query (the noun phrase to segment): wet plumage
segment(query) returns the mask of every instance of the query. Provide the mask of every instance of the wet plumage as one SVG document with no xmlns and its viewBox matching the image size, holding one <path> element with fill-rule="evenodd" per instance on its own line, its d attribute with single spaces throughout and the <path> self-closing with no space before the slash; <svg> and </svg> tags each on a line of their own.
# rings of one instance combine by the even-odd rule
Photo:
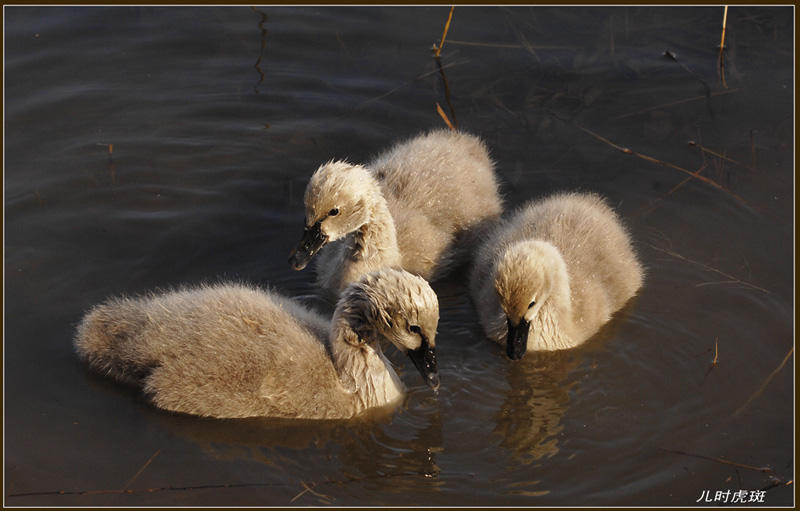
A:
<svg viewBox="0 0 800 511">
<path fill-rule="evenodd" d="M 430 387 L 439 385 L 434 352 L 439 303 L 426 281 L 405 272 L 386 270 L 369 274 L 347 288 L 337 306 L 332 321 L 276 293 L 241 284 L 208 285 L 134 298 L 116 298 L 94 307 L 79 324 L 74 344 L 80 357 L 93 368 L 121 381 L 140 386 L 150 401 L 164 409 L 198 415 L 228 418 L 235 417 L 266 416 L 322 419 L 351 417 L 369 408 L 396 402 L 405 388 L 380 349 L 380 339 L 385 339 L 410 356 Z"/>
<path fill-rule="evenodd" d="M 592 335 L 637 292 L 643 282 L 643 270 L 632 248 L 629 236 L 616 214 L 601 197 L 593 194 L 563 193 L 528 203 L 493 229 L 482 243 L 475 259 L 470 280 L 470 292 L 484 330 L 491 339 L 506 344 L 510 358 L 521 358 L 526 350 L 555 350 L 578 346 Z"/>
<path fill-rule="evenodd" d="M 337 292 L 364 273 L 383 267 L 399 267 L 430 280 L 445 274 L 452 265 L 465 257 L 464 249 L 483 226 L 499 217 L 502 207 L 494 165 L 483 142 L 475 136 L 448 130 L 436 130 L 397 144 L 364 166 L 337 161 L 322 165 L 312 176 L 305 192 L 306 226 L 303 238 L 289 259 L 294 269 L 303 269 L 320 248 L 317 267 L 318 283 L 324 288 Z"/>
</svg>

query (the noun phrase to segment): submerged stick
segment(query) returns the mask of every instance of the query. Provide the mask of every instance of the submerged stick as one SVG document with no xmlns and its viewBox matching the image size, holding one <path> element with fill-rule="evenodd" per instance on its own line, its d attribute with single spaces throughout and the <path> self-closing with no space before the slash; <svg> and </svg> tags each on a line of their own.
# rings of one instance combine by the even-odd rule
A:
<svg viewBox="0 0 800 511">
<path fill-rule="evenodd" d="M 240 484 L 227 484 L 205 485 L 179 487 L 167 486 L 155 488 L 122 489 L 102 490 L 66 491 L 50 491 L 30 492 L 11 494 L 6 495 L 6 497 L 21 497 L 34 496 L 57 495 L 84 495 L 115 494 L 126 493 L 130 494 L 137 493 L 153 493 L 163 491 L 191 491 L 209 489 L 238 488 L 248 487 L 271 486 L 277 485 L 273 483 L 242 483 Z"/>
<path fill-rule="evenodd" d="M 335 500 L 335 498 L 327 495 L 316 492 L 304 482 L 301 481 L 301 485 L 306 489 L 304 490 L 289 501 L 290 503 L 295 501 L 301 496 L 308 492 L 323 499 L 331 502 Z M 318 486 L 315 483 L 314 486 Z"/>
<path fill-rule="evenodd" d="M 234 488 L 257 487 L 287 486 L 295 484 L 287 482 L 261 482 L 251 483 L 219 484 L 177 487 L 169 486 L 154 488 L 126 489 L 75 491 L 44 491 L 7 494 L 6 498 L 51 495 L 86 495 L 132 493 L 153 493 L 163 491 L 191 491 L 211 489 L 225 489 Z M 433 474 L 423 471 L 418 472 L 408 472 L 379 474 L 357 478 L 353 477 L 342 480 L 328 480 L 318 483 L 314 483 L 314 487 L 324 484 L 344 484 L 350 482 L 356 482 L 375 479 L 419 476 L 427 478 L 440 476 L 444 474 Z M 445 475 L 475 477 L 475 473 L 453 473 Z"/>
<path fill-rule="evenodd" d="M 793 484 L 793 480 L 783 481 L 779 479 L 775 479 L 768 485 L 761 489 L 761 491 L 765 491 L 776 488 L 777 487 L 784 486 L 788 486 L 792 484 Z"/>
<path fill-rule="evenodd" d="M 700 454 L 691 453 L 683 451 L 675 450 L 659 447 L 660 450 L 677 454 L 701 458 L 733 466 L 739 467 L 771 474 L 773 471 L 768 467 L 761 467 L 761 468 L 730 461 Z"/>
<path fill-rule="evenodd" d="M 262 61 L 266 43 L 267 30 L 264 28 L 264 24 L 267 20 L 267 15 L 259 10 L 254 5 L 251 9 L 261 16 L 261 19 L 258 24 L 259 29 L 261 33 L 261 44 L 258 61 L 253 65 L 260 77 L 259 82 L 254 87 L 255 94 L 259 94 L 258 86 L 264 82 L 265 78 L 265 74 L 260 65 Z"/>
<path fill-rule="evenodd" d="M 686 183 L 692 179 L 691 177 L 687 177 L 662 197 L 658 199 L 660 200 L 670 195 Z M 698 174 L 703 171 L 706 167 L 705 163 L 702 167 L 697 170 L 694 174 Z"/>
<path fill-rule="evenodd" d="M 774 377 L 784 366 L 788 361 L 793 353 L 795 347 L 792 347 L 783 360 L 779 366 L 773 371 L 762 385 L 754 395 L 743 405 L 739 409 L 733 413 L 733 416 L 737 416 L 758 396 L 759 396 Z"/>
<path fill-rule="evenodd" d="M 711 90 L 709 86 L 704 79 L 682 62 L 679 62 L 675 54 L 667 50 L 663 55 L 678 64 L 685 70 L 695 77 L 702 85 L 704 89 L 707 106 L 710 114 L 713 119 L 714 117 L 714 113 L 711 104 Z"/>
<path fill-rule="evenodd" d="M 741 284 L 763 292 L 767 294 L 771 293 L 765 289 L 741 280 L 734 277 L 717 269 L 700 262 L 689 259 L 669 249 L 664 249 L 645 243 L 645 245 L 669 255 L 694 264 L 720 274 L 728 278 L 733 282 Z"/>
<path fill-rule="evenodd" d="M 442 48 L 451 22 L 454 9 L 452 5 L 445 25 L 440 44 L 433 46 L 436 64 L 443 82 L 445 94 L 445 100 L 448 105 L 449 106 L 452 118 L 452 124 L 437 103 L 437 108 L 440 114 L 450 128 L 454 130 L 457 129 L 458 124 L 456 118 L 455 111 L 450 98 L 450 91 L 448 82 L 444 72 L 444 69 L 441 63 L 440 54 Z"/>
<path fill-rule="evenodd" d="M 745 168 L 747 168 L 747 166 L 739 162 L 725 156 L 721 154 L 706 148 L 694 141 L 689 141 L 688 145 L 695 147 L 706 153 L 713 155 L 723 160 Z"/>
<path fill-rule="evenodd" d="M 449 84 L 446 77 L 444 72 L 444 68 L 442 67 L 441 60 L 437 57 L 435 60 L 441 76 L 444 86 L 445 96 L 445 100 L 449 107 L 452 117 L 452 124 L 446 120 L 448 126 L 455 130 L 458 127 L 455 111 L 451 101 L 450 94 Z M 437 102 L 437 106 L 441 113 L 441 109 Z"/>
<path fill-rule="evenodd" d="M 578 48 L 573 46 L 545 45 L 515 44 L 481 42 L 455 40 L 451 39 L 447 41 L 451 44 L 492 48 L 523 49 L 528 51 L 535 50 L 565 50 L 578 51 Z"/>
<path fill-rule="evenodd" d="M 630 154 L 647 161 L 678 170 L 706 183 L 729 194 L 743 203 L 749 206 L 748 202 L 727 188 L 708 178 L 699 174 L 698 172 L 693 172 L 671 163 L 662 161 L 650 156 L 648 156 L 620 146 L 582 126 L 551 112 L 550 114 L 558 119 L 570 124 L 602 141 L 614 148 L 626 154 Z"/>
<path fill-rule="evenodd" d="M 123 488 L 124 490 L 128 488 L 133 482 L 149 465 L 161 451 L 160 448 L 142 467 L 128 482 Z"/>
<path fill-rule="evenodd" d="M 674 106 L 690 102 L 704 99 L 708 99 L 708 97 L 704 95 L 675 101 L 668 103 L 662 104 L 636 111 L 609 118 L 610 121 L 618 120 L 624 118 L 650 112 L 651 111 Z M 715 92 L 710 94 L 710 97 L 736 92 L 737 92 L 741 89 L 730 89 L 728 90 Z"/>
</svg>

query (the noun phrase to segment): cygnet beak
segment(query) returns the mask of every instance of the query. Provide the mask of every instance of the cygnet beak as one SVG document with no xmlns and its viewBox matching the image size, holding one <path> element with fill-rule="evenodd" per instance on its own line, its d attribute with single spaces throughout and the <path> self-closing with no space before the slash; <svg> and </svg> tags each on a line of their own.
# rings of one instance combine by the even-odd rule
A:
<svg viewBox="0 0 800 511">
<path fill-rule="evenodd" d="M 513 325 L 510 319 L 508 319 L 508 333 L 506 351 L 508 357 L 513 360 L 519 360 L 525 355 L 527 348 L 527 342 L 530 328 L 530 324 L 523 316 L 517 326 Z"/>
<path fill-rule="evenodd" d="M 309 262 L 321 247 L 327 243 L 329 237 L 322 233 L 320 220 L 311 227 L 308 227 L 304 230 L 302 238 L 298 245 L 291 253 L 289 259 L 289 263 L 294 270 L 301 270 L 305 268 Z"/>
<path fill-rule="evenodd" d="M 440 379 L 437 367 L 434 348 L 429 345 L 427 339 L 423 338 L 421 345 L 415 350 L 409 350 L 407 354 L 423 377 L 427 385 L 433 389 L 437 389 L 440 384 Z"/>
</svg>

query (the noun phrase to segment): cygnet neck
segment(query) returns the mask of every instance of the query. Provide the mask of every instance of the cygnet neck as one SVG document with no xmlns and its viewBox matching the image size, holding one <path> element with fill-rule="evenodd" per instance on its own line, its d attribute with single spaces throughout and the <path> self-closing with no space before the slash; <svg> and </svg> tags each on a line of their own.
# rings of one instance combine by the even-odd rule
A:
<svg viewBox="0 0 800 511">
<path fill-rule="evenodd" d="M 357 414 L 369 408 L 386 405 L 398 399 L 404 393 L 404 386 L 396 373 L 382 352 L 378 340 L 359 335 L 353 328 L 352 324 L 364 324 L 363 318 L 354 317 L 356 309 L 340 303 L 334 314 L 330 337 L 331 354 L 337 374 L 346 392 L 354 394 Z"/>
<path fill-rule="evenodd" d="M 574 337 L 571 332 L 572 318 L 571 308 L 560 301 L 551 301 L 553 297 L 543 305 L 531 322 L 531 333 L 529 337 L 528 349 L 535 351 L 551 351 L 570 348 L 575 346 Z"/>
<path fill-rule="evenodd" d="M 529 338 L 529 349 L 549 351 L 574 347 L 573 310 L 569 277 L 566 265 L 560 253 L 555 253 L 553 260 L 554 266 L 551 272 L 551 288 L 550 293 L 542 307 L 531 321 L 532 334 Z"/>
<path fill-rule="evenodd" d="M 370 195 L 368 204 L 369 212 L 368 219 L 354 235 L 352 249 L 355 256 L 361 261 L 370 266 L 370 270 L 385 267 L 391 267 L 399 265 L 400 257 L 397 241 L 397 233 L 394 221 L 388 207 L 388 203 L 379 190 L 374 194 Z"/>
</svg>

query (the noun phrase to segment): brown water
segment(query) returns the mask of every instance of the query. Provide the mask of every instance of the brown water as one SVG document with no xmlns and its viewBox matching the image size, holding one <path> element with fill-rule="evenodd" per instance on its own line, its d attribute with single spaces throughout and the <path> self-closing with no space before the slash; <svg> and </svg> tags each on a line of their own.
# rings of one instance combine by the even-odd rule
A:
<svg viewBox="0 0 800 511">
<path fill-rule="evenodd" d="M 456 8 L 438 68 L 429 48 L 440 39 L 449 8 L 5 8 L 5 187 L 4 488 L 6 505 L 518 505 L 698 505 L 704 491 L 762 490 L 765 505 L 793 505 L 794 454 L 794 353 L 794 326 L 793 9 L 732 7 L 728 10 L 723 84 L 717 68 L 723 8 Z M 485 138 L 498 164 L 508 207 L 566 188 L 604 193 L 630 225 L 648 277 L 640 296 L 582 349 L 512 363 L 483 336 L 465 292 L 465 270 L 435 286 L 442 307 L 437 347 L 442 385 L 435 395 L 395 351 L 388 353 L 409 388 L 407 402 L 393 414 L 339 422 L 203 419 L 158 411 L 132 391 L 85 371 L 71 351 L 74 326 L 89 306 L 110 296 L 220 278 L 266 283 L 320 307 L 310 271 L 293 272 L 285 261 L 303 226 L 303 187 L 316 166 L 335 157 L 361 162 L 394 141 L 443 124 L 436 103 L 462 128 Z"/>
</svg>

